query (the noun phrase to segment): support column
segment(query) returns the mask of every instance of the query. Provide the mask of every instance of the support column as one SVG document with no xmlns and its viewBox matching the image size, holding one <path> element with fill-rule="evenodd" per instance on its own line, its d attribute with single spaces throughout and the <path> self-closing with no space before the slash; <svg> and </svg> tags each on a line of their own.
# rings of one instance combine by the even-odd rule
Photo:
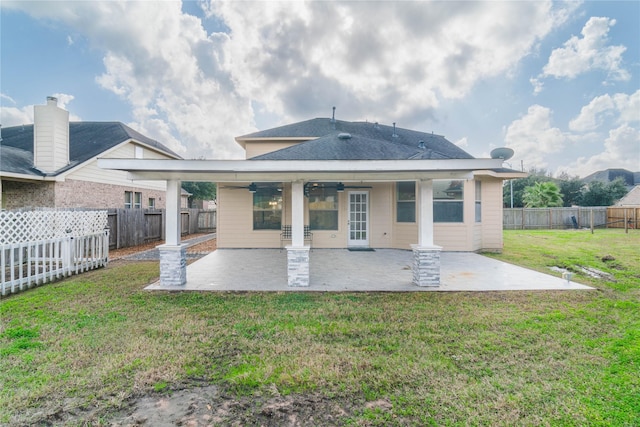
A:
<svg viewBox="0 0 640 427">
<path fill-rule="evenodd" d="M 432 180 L 421 180 L 417 182 L 419 198 L 418 219 L 418 245 L 412 245 L 412 249 L 414 254 L 413 267 L 413 283 L 419 286 L 440 286 L 440 253 L 442 248 L 434 245 L 433 234 L 433 184 Z"/>
<path fill-rule="evenodd" d="M 160 255 L 160 284 L 163 286 L 182 286 L 186 284 L 186 245 L 180 243 L 181 235 L 180 205 L 181 191 L 181 182 L 178 180 L 167 180 L 165 227 L 165 244 L 157 247 Z"/>
<path fill-rule="evenodd" d="M 304 185 L 302 181 L 296 181 L 292 183 L 292 224 L 291 228 L 292 232 L 292 242 L 291 246 L 296 247 L 300 247 L 304 246 Z"/>
<path fill-rule="evenodd" d="M 304 246 L 304 183 L 301 181 L 296 181 L 292 183 L 292 219 L 291 223 L 292 237 L 292 245 L 286 247 L 287 253 L 287 264 L 288 286 L 296 287 L 299 286 L 309 286 L 309 256 L 310 246 Z"/>
<path fill-rule="evenodd" d="M 181 236 L 180 206 L 181 196 L 181 181 L 177 180 L 167 180 L 166 201 L 166 218 L 165 243 L 168 245 L 179 245 Z"/>
</svg>

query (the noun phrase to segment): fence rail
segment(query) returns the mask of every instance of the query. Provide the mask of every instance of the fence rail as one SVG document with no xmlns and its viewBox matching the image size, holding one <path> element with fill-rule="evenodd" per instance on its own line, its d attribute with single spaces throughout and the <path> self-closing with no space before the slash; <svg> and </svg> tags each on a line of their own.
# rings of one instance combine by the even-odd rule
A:
<svg viewBox="0 0 640 427">
<path fill-rule="evenodd" d="M 6 295 L 24 290 L 34 286 L 53 281 L 72 274 L 76 274 L 106 265 L 108 260 L 108 250 L 109 232 L 108 231 L 80 236 L 72 236 L 55 238 L 29 242 L 10 243 L 0 246 L 0 295 Z"/>
<path fill-rule="evenodd" d="M 570 207 L 565 208 L 504 208 L 503 213 L 503 229 L 555 229 L 578 228 L 625 228 L 625 223 L 627 228 L 637 229 L 640 225 L 640 208 L 612 207 Z"/>
</svg>

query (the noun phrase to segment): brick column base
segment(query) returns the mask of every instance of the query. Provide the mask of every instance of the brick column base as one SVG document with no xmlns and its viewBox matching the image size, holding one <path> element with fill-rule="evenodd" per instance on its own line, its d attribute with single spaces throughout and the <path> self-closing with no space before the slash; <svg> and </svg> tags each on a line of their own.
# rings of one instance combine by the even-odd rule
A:
<svg viewBox="0 0 640 427">
<path fill-rule="evenodd" d="M 157 247 L 159 251 L 160 259 L 160 284 L 163 286 L 184 286 L 186 283 L 186 244 L 176 245 L 168 245 L 164 244 Z"/>
<path fill-rule="evenodd" d="M 411 245 L 414 254 L 413 267 L 413 283 L 418 286 L 424 287 L 431 286 L 436 287 L 440 285 L 440 253 L 442 248 L 437 246 L 425 247 L 421 247 L 417 245 Z"/>
<path fill-rule="evenodd" d="M 308 246 L 298 247 L 286 246 L 287 254 L 287 262 L 288 286 L 295 287 L 305 287 L 309 286 L 309 259 L 310 247 Z"/>
</svg>

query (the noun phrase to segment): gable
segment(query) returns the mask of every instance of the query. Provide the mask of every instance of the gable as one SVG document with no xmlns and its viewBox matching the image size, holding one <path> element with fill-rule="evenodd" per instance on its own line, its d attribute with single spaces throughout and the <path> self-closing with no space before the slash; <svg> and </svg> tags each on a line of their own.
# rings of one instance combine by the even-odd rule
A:
<svg viewBox="0 0 640 427">
<path fill-rule="evenodd" d="M 128 140 L 135 140 L 172 158 L 181 158 L 178 155 L 157 141 L 147 137 L 119 122 L 70 122 L 69 127 L 69 154 L 70 164 L 52 174 L 58 175 L 94 158 Z M 34 131 L 33 124 L 6 128 L 2 129 L 2 160 L 0 167 L 3 172 L 13 172 L 16 168 L 22 173 L 34 176 L 42 176 L 47 175 L 33 168 Z"/>
</svg>

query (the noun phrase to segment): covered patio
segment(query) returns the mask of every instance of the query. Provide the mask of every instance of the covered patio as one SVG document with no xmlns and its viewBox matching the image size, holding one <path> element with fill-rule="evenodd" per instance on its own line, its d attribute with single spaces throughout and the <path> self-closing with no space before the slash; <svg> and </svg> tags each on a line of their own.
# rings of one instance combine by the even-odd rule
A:
<svg viewBox="0 0 640 427">
<path fill-rule="evenodd" d="M 187 267 L 187 282 L 181 286 L 164 285 L 158 282 L 148 286 L 147 290 L 184 291 L 276 291 L 357 292 L 475 291 L 540 290 L 588 290 L 593 288 L 546 274 L 509 264 L 474 253 L 460 252 L 442 252 L 440 259 L 440 273 L 441 281 L 439 287 L 420 287 L 413 284 L 413 252 L 408 250 L 385 249 L 363 252 L 352 252 L 346 249 L 314 249 L 310 254 L 309 287 L 292 287 L 287 284 L 287 254 L 276 249 L 219 249 Z"/>
<path fill-rule="evenodd" d="M 324 280 L 330 284 L 330 279 L 316 279 L 324 275 L 331 275 L 334 268 L 332 262 L 324 262 L 315 254 L 310 257 L 310 246 L 305 245 L 304 218 L 304 189 L 307 182 L 330 181 L 345 183 L 412 181 L 416 182 L 416 220 L 418 231 L 417 242 L 412 247 L 412 251 L 400 251 L 411 258 L 408 270 L 401 269 L 403 273 L 411 276 L 407 286 L 420 287 L 439 287 L 441 283 L 440 247 L 434 244 L 433 179 L 472 179 L 475 170 L 499 170 L 502 166 L 502 159 L 463 159 L 357 160 L 179 160 L 125 159 L 98 159 L 98 165 L 102 168 L 128 171 L 131 180 L 162 180 L 167 182 L 166 244 L 160 247 L 160 281 L 162 286 L 185 287 L 189 280 L 187 276 L 200 274 L 193 267 L 187 272 L 185 247 L 180 242 L 180 181 L 208 181 L 238 183 L 271 182 L 287 182 L 291 187 L 291 245 L 286 247 L 286 257 L 273 257 L 273 268 L 279 269 L 276 275 L 284 274 L 286 284 L 292 288 L 307 287 Z M 253 258 L 242 257 L 228 263 L 242 269 L 256 269 L 255 274 L 262 276 L 264 271 L 256 267 Z M 218 275 L 215 270 L 226 268 L 224 263 L 215 263 L 221 252 L 216 251 L 212 258 L 206 257 L 200 263 L 209 263 L 211 277 Z M 363 268 L 352 262 L 347 262 L 339 278 L 354 277 L 362 272 Z M 391 260 L 381 257 L 378 262 L 385 266 Z"/>
</svg>

